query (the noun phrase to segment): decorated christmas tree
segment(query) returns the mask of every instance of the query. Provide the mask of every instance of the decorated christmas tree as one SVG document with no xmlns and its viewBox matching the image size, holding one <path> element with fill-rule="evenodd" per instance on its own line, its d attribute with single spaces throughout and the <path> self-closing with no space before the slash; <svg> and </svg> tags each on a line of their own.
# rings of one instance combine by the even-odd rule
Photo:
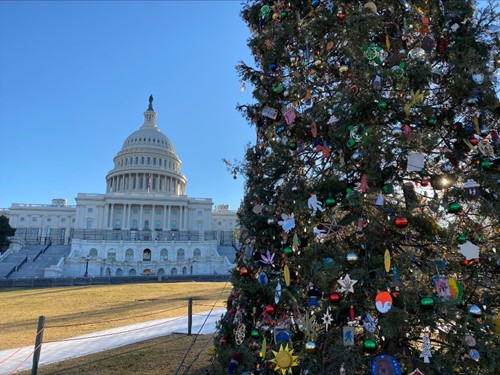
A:
<svg viewBox="0 0 500 375">
<path fill-rule="evenodd" d="M 249 145 L 244 161 L 227 164 L 232 171 L 245 177 L 246 191 L 239 213 L 242 246 L 231 279 L 234 287 L 227 301 L 227 313 L 220 319 L 215 345 L 216 358 L 224 374 L 494 374 L 500 370 L 499 332 L 500 202 L 498 186 L 500 177 L 499 104 L 495 90 L 500 68 L 498 13 L 493 4 L 477 8 L 471 0 L 403 0 L 381 1 L 271 0 L 246 2 L 240 14 L 252 33 L 248 43 L 255 60 L 253 64 L 242 63 L 237 67 L 244 85 L 253 90 L 255 101 L 238 107 L 257 131 L 255 144 Z"/>
</svg>

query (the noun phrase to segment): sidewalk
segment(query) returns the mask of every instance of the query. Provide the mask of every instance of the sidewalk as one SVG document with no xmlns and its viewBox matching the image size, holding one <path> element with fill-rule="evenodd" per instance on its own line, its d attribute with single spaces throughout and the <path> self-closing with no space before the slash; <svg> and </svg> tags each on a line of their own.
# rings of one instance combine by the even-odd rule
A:
<svg viewBox="0 0 500 375">
<path fill-rule="evenodd" d="M 44 365 L 91 354 L 174 333 L 187 333 L 187 316 L 172 318 L 150 321 L 101 331 L 68 339 L 62 341 L 42 344 L 39 367 Z M 34 344 L 32 346 L 0 351 L 0 375 L 7 375 L 32 368 Z M 225 308 L 213 310 L 209 316 L 210 311 L 192 315 L 192 334 L 210 334 L 216 331 L 216 323 L 224 313 Z"/>
</svg>

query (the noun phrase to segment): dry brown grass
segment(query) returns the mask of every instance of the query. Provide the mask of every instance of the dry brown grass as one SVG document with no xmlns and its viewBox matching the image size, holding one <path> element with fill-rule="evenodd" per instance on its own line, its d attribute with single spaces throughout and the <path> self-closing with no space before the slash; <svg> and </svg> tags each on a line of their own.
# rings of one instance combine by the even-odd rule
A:
<svg viewBox="0 0 500 375">
<path fill-rule="evenodd" d="M 65 361 L 41 367 L 37 370 L 39 375 L 121 375 L 125 374 L 170 375 L 176 374 L 181 375 L 202 375 L 218 373 L 211 363 L 212 357 L 211 353 L 212 347 L 212 335 L 192 336 L 175 334 L 169 336 L 153 339 L 111 350 Z M 18 373 L 22 375 L 29 375 L 31 370 Z M 185 354 L 191 347 L 189 353 L 183 362 Z M 192 347 L 195 338 L 197 339 Z"/>
<path fill-rule="evenodd" d="M 111 328 L 136 323 L 165 318 L 187 315 L 187 298 L 193 298 L 193 313 L 209 310 L 213 305 L 216 309 L 224 306 L 232 285 L 224 282 L 185 282 L 183 283 L 159 283 L 69 287 L 20 290 L 0 290 L 0 350 L 25 346 L 33 344 L 39 316 L 45 316 L 44 342 L 54 341 Z"/>
</svg>

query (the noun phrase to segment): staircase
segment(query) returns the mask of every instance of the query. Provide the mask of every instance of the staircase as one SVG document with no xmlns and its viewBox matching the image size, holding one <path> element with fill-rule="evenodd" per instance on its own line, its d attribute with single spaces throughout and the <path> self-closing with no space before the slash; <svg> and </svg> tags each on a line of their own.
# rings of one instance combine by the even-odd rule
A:
<svg viewBox="0 0 500 375">
<path fill-rule="evenodd" d="M 71 249 L 71 245 L 43 245 L 26 245 L 18 252 L 10 254 L 0 263 L 0 278 L 43 278 L 44 276 L 45 268 L 57 264 L 62 257 L 69 255 Z M 13 268 L 20 265 L 19 269 L 13 272 L 9 275 Z M 41 253 L 39 252 L 46 248 L 45 252 Z M 27 262 L 23 263 L 23 262 L 27 257 Z"/>
<path fill-rule="evenodd" d="M 235 262 L 236 254 L 237 251 L 235 247 L 231 245 L 219 245 L 218 247 L 217 245 L 217 250 L 220 256 L 226 257 L 230 263 L 234 263 Z"/>
</svg>

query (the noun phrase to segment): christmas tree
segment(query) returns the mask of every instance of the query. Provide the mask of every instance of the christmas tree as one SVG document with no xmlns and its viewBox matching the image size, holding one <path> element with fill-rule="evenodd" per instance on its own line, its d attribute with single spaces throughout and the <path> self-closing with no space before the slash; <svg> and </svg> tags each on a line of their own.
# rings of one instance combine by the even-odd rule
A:
<svg viewBox="0 0 500 375">
<path fill-rule="evenodd" d="M 500 66 L 498 12 L 492 4 L 481 8 L 466 0 L 404 0 L 382 1 L 270 0 L 246 2 L 240 14 L 252 33 L 248 43 L 256 62 L 252 66 L 243 62 L 236 67 L 244 83 L 252 88 L 255 101 L 238 107 L 256 129 L 256 142 L 248 148 L 243 162 L 227 163 L 233 172 L 245 177 L 246 191 L 239 213 L 242 246 L 231 279 L 234 287 L 227 301 L 227 312 L 220 321 L 214 349 L 223 374 L 492 374 L 500 370 L 498 281 L 500 233 L 499 212 L 500 144 L 498 134 L 500 111 L 495 86 Z"/>
</svg>

